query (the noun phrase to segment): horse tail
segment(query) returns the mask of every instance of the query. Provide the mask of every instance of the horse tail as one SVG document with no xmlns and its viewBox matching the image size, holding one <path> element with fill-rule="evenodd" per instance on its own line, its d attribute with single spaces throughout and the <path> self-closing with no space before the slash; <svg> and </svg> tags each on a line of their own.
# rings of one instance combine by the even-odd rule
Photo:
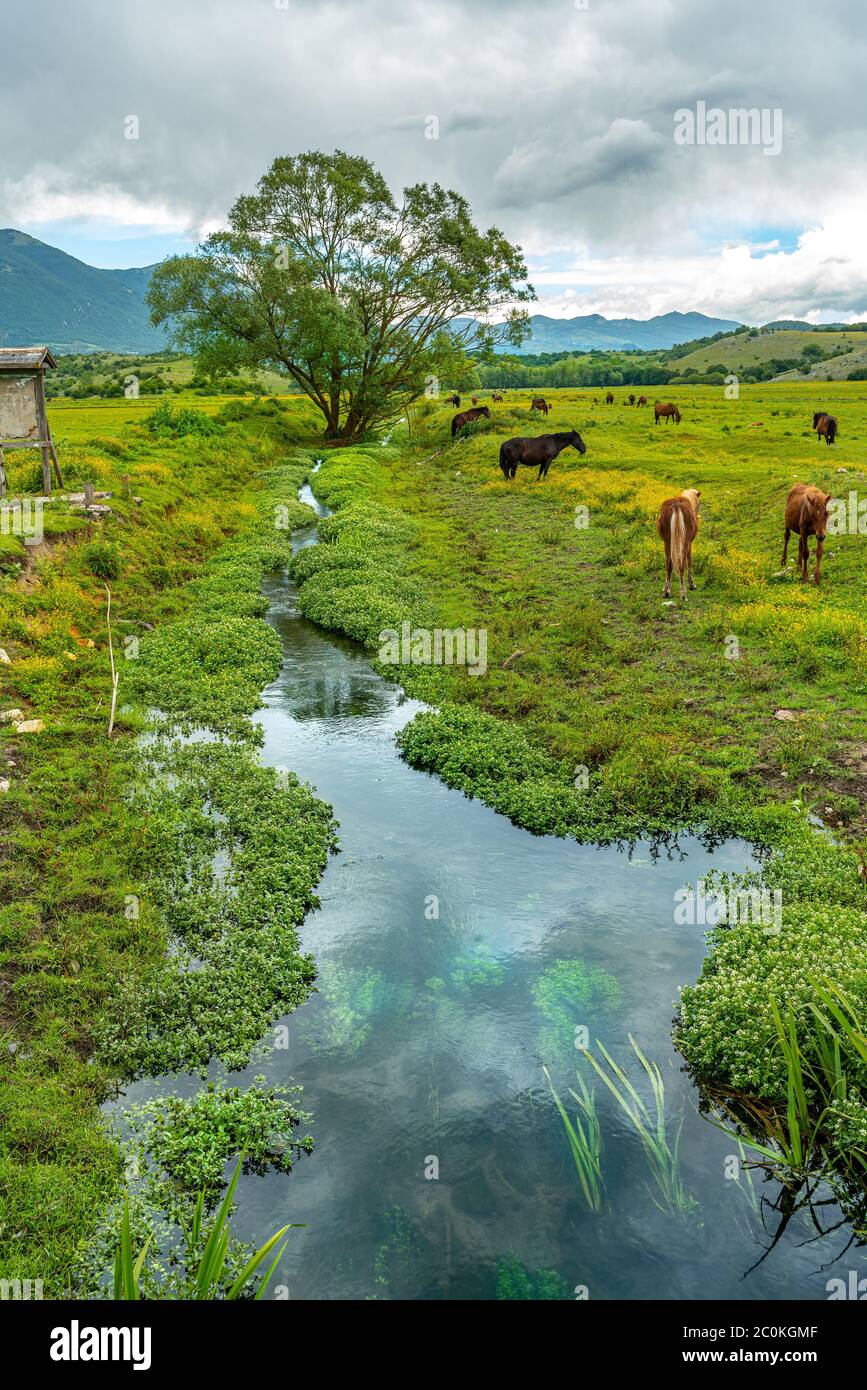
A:
<svg viewBox="0 0 867 1390">
<path fill-rule="evenodd" d="M 679 409 L 674 405 L 674 414 L 676 422 L 679 424 L 681 420 L 681 415 Z"/>
<path fill-rule="evenodd" d="M 829 417 L 828 422 L 827 435 L 828 443 L 833 444 L 835 440 L 837 431 L 837 423 L 835 417 Z"/>
<path fill-rule="evenodd" d="M 679 575 L 683 574 L 686 560 L 686 526 L 681 508 L 675 507 L 672 511 L 670 526 L 670 553 L 671 561 L 674 571 Z"/>
</svg>

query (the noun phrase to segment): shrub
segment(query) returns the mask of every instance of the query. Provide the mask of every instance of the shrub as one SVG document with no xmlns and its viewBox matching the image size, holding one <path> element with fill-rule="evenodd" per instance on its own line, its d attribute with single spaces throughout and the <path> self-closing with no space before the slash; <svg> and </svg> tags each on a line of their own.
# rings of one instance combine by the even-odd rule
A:
<svg viewBox="0 0 867 1390">
<path fill-rule="evenodd" d="M 84 547 L 82 553 L 84 561 L 87 566 L 94 575 L 101 579 L 113 581 L 118 579 L 121 573 L 121 561 L 119 552 L 113 544 L 106 542 L 93 542 Z"/>
</svg>

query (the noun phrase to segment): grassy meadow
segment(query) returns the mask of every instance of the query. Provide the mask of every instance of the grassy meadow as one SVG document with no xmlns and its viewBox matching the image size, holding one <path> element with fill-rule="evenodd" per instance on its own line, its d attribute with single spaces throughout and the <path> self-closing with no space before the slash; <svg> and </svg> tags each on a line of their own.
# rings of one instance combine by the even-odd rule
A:
<svg viewBox="0 0 867 1390">
<path fill-rule="evenodd" d="M 424 403 L 413 418 L 413 453 L 366 469 L 365 491 L 421 521 L 420 533 L 403 564 L 434 593 L 444 626 L 487 627 L 489 672 L 480 680 L 457 671 L 436 676 L 450 695 L 501 717 L 516 719 L 557 758 L 629 776 L 629 762 L 683 754 L 695 763 L 698 778 L 755 778 L 784 796 L 804 782 L 830 819 L 863 827 L 867 592 L 863 535 L 828 536 L 821 586 L 802 585 L 793 576 L 797 547 L 790 544 L 786 573 L 781 570 L 783 502 L 795 481 L 811 482 L 846 500 L 852 491 L 867 501 L 867 386 L 848 382 L 815 389 L 777 384 L 742 388 L 738 401 L 711 387 L 667 392 L 683 411 L 682 424 L 654 424 L 652 408 L 642 409 L 602 403 L 604 392 L 550 391 L 548 420 L 531 418 L 518 392 L 492 407 L 491 427 L 451 444 L 446 434 L 449 409 Z M 661 501 L 687 486 L 701 489 L 701 529 L 694 549 L 697 590 L 685 602 L 663 603 L 663 548 L 653 526 Z M 501 438 L 574 428 L 582 432 L 587 454 L 568 449 L 553 462 L 548 480 L 536 483 L 534 468 L 520 469 L 514 482 L 504 482 L 496 461 Z M 841 435 L 835 447 L 820 445 L 810 429 L 812 410 L 820 405 L 839 416 Z"/>
</svg>

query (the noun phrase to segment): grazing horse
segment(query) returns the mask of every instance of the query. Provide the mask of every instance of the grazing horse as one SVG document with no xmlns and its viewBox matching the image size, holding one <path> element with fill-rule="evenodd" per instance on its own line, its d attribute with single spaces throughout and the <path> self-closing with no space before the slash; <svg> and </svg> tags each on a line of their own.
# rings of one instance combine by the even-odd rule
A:
<svg viewBox="0 0 867 1390">
<path fill-rule="evenodd" d="M 830 446 L 834 443 L 837 433 L 837 418 L 822 412 L 815 412 L 813 418 L 812 428 L 817 432 L 817 438 L 825 437 L 826 444 Z"/>
<path fill-rule="evenodd" d="M 609 391 L 606 395 L 605 400 L 607 405 L 613 405 L 615 402 L 615 398 L 613 393 Z"/>
<path fill-rule="evenodd" d="M 637 402 L 637 407 L 644 407 L 648 406 L 648 400 L 646 396 L 640 395 Z"/>
<path fill-rule="evenodd" d="M 537 410 L 547 416 L 549 409 L 547 402 L 542 397 L 538 397 L 532 399 L 531 409 Z"/>
<path fill-rule="evenodd" d="M 492 402 L 502 402 L 504 398 L 500 393 L 494 392 L 492 395 Z"/>
<path fill-rule="evenodd" d="M 551 461 L 564 449 L 571 444 L 582 456 L 586 451 L 586 447 L 579 433 L 573 429 L 567 432 L 531 437 L 517 437 L 504 442 L 500 447 L 499 464 L 506 480 L 515 478 L 517 466 L 540 466 L 536 481 L 547 476 Z"/>
<path fill-rule="evenodd" d="M 688 489 L 683 491 L 677 497 L 663 501 L 657 522 L 657 530 L 664 543 L 665 551 L 666 579 L 663 595 L 667 599 L 670 595 L 672 570 L 679 576 L 681 597 L 685 600 L 686 594 L 684 579 L 688 576 L 689 588 L 695 590 L 692 569 L 692 544 L 698 531 L 700 490 Z"/>
<path fill-rule="evenodd" d="M 488 407 L 483 406 L 474 409 L 470 409 L 454 416 L 451 423 L 451 433 L 453 438 L 465 425 L 481 417 L 490 418 L 490 411 Z"/>
<path fill-rule="evenodd" d="M 655 423 L 658 425 L 660 417 L 666 417 L 667 424 L 672 418 L 678 426 L 681 419 L 681 415 L 677 406 L 672 403 L 661 404 L 658 400 L 654 405 Z"/>
<path fill-rule="evenodd" d="M 631 407 L 635 405 L 636 398 L 634 393 L 631 393 L 628 398 L 628 402 Z"/>
<path fill-rule="evenodd" d="M 460 395 L 454 394 L 445 398 L 445 404 L 450 404 L 457 408 L 460 408 Z"/>
<path fill-rule="evenodd" d="M 817 543 L 815 561 L 814 580 L 817 585 L 820 581 L 820 568 L 827 528 L 827 506 L 833 494 L 825 494 L 817 487 L 801 483 L 794 486 L 788 495 L 785 511 L 785 529 L 784 546 L 781 564 L 785 567 L 789 540 L 792 530 L 799 535 L 798 568 L 803 583 L 808 578 L 809 536 L 815 535 Z"/>
</svg>

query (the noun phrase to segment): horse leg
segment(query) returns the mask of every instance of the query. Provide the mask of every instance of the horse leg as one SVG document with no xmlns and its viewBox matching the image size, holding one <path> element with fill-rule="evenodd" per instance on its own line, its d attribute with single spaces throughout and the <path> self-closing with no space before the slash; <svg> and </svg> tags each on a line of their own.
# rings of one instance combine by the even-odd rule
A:
<svg viewBox="0 0 867 1390">
<path fill-rule="evenodd" d="M 808 545 L 808 541 L 804 535 L 800 535 L 799 540 L 798 567 L 798 572 L 802 582 L 807 581 L 807 573 L 809 554 Z"/>
<path fill-rule="evenodd" d="M 818 585 L 820 582 L 820 570 L 824 547 L 824 542 L 821 540 L 817 540 L 816 555 L 814 573 L 814 582 Z"/>
<path fill-rule="evenodd" d="M 688 581 L 690 590 L 696 590 L 693 574 L 692 548 L 690 543 L 687 548 Z"/>
<path fill-rule="evenodd" d="M 787 551 L 791 532 L 790 527 L 785 527 L 784 546 L 781 563 L 781 568 L 785 568 L 787 555 Z"/>
<path fill-rule="evenodd" d="M 670 597 L 670 591 L 672 572 L 672 564 L 670 550 L 666 544 L 665 553 L 666 578 L 663 593 L 664 598 Z"/>
</svg>

